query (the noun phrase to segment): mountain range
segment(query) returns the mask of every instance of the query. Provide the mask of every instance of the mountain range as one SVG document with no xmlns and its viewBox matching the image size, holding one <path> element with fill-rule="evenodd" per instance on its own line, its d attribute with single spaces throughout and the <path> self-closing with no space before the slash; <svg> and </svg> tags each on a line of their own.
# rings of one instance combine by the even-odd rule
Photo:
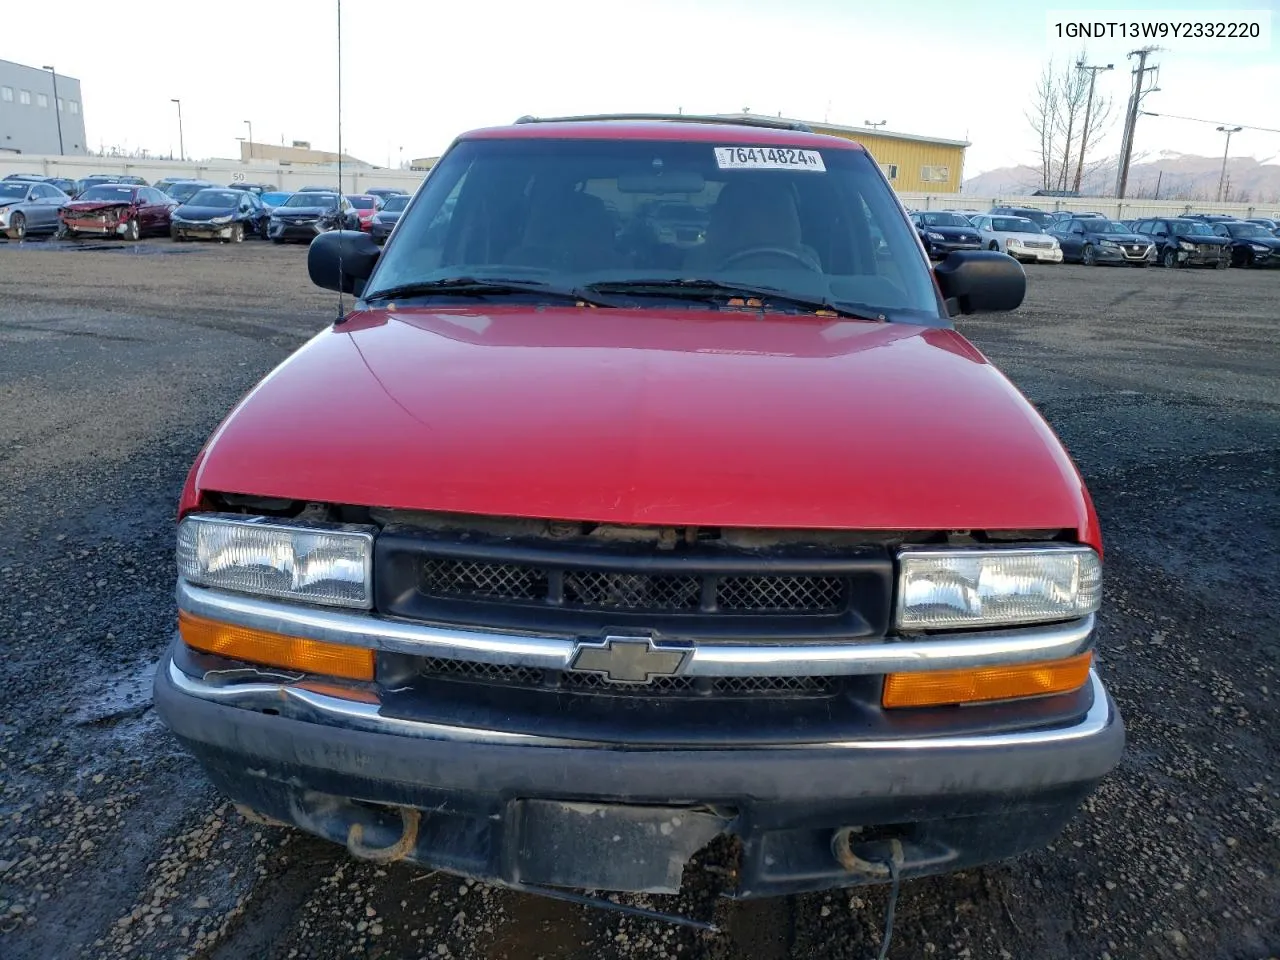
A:
<svg viewBox="0 0 1280 960">
<path fill-rule="evenodd" d="M 1131 162 L 1126 194 L 1132 199 L 1215 200 L 1223 159 L 1166 151 Z M 1227 201 L 1280 203 L 1280 156 L 1261 161 L 1251 157 L 1228 158 L 1226 174 Z M 1042 185 L 1039 166 L 1019 165 L 986 171 L 963 181 L 962 193 L 992 197 L 1031 194 Z M 1117 169 L 1117 157 L 1093 162 L 1087 166 L 1080 190 L 1082 196 L 1113 196 Z"/>
</svg>

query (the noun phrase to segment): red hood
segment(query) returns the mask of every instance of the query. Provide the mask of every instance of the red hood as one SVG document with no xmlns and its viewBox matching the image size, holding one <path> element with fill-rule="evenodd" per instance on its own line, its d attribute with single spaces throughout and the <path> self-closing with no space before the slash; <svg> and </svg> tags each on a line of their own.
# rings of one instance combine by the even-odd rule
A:
<svg viewBox="0 0 1280 960">
<path fill-rule="evenodd" d="M 364 312 L 316 336 L 248 395 L 213 436 L 187 485 L 184 506 L 206 491 L 438 511 L 643 524 L 871 529 L 1076 529 L 1083 540 L 1095 538 L 1095 521 L 1078 473 L 1047 425 L 1007 380 L 955 331 L 915 326 L 704 312 L 504 307 L 482 312 L 461 309 Z"/>
<path fill-rule="evenodd" d="M 75 213 L 93 212 L 132 206 L 134 201 L 70 201 L 62 206 L 62 210 Z"/>
</svg>

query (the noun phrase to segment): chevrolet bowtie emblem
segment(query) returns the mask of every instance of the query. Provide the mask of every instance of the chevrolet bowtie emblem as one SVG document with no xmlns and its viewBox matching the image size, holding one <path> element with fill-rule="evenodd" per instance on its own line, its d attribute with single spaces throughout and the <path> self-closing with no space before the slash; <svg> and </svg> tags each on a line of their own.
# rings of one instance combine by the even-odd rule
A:
<svg viewBox="0 0 1280 960">
<path fill-rule="evenodd" d="M 654 677 L 675 676 L 683 667 L 691 651 L 687 648 L 658 646 L 650 638 L 609 636 L 600 642 L 579 642 L 570 664 L 570 669 L 601 674 L 611 681 L 630 683 L 649 683 Z"/>
</svg>

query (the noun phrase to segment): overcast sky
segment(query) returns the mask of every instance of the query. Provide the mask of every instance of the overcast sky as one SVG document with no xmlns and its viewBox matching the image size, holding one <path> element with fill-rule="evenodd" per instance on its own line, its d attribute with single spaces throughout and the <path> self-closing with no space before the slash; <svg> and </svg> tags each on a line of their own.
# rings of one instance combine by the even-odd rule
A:
<svg viewBox="0 0 1280 960">
<path fill-rule="evenodd" d="M 1223 8 L 1270 12 L 1273 29 L 1280 29 L 1280 0 L 1158 0 L 958 3 L 948 0 L 512 0 L 343 0 L 343 121 L 346 152 L 378 165 L 439 154 L 458 131 L 533 115 L 640 111 L 721 113 L 742 110 L 860 126 L 866 121 L 888 121 L 887 129 L 971 141 L 965 174 L 1034 160 L 1034 138 L 1024 116 L 1037 75 L 1047 59 L 1074 60 L 1080 41 L 1050 39 L 1050 9 L 1066 7 L 1070 19 L 1114 19 L 1117 9 L 1176 19 L 1210 11 L 1217 21 L 1228 17 Z M 181 97 L 187 154 L 199 158 L 236 156 L 249 119 L 257 141 L 306 140 L 321 149 L 337 146 L 336 0 L 222 0 L 216 5 L 130 0 L 59 0 L 55 28 L 4 31 L 0 57 L 34 65 L 49 64 L 82 82 L 88 144 L 178 152 L 177 98 Z M 1144 110 L 1280 129 L 1280 46 L 1221 41 L 1176 44 L 1158 56 L 1160 91 L 1149 95 Z M 1219 154 L 1223 137 L 1210 125 L 1144 116 L 1136 150 Z M 1125 54 L 1140 43 L 1124 40 L 1088 44 L 1091 63 L 1115 62 L 1116 70 L 1098 75 L 1098 93 L 1116 98 L 1115 116 L 1122 112 L 1130 78 Z M 1280 163 L 1280 134 L 1245 131 L 1231 139 L 1231 153 Z M 1120 123 L 1101 149 L 1116 152 Z"/>
</svg>

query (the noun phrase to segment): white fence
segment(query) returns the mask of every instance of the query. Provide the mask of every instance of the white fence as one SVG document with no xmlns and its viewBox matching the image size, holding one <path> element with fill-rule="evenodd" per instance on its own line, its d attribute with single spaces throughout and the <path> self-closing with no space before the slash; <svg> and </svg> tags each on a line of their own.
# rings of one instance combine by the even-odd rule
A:
<svg viewBox="0 0 1280 960">
<path fill-rule="evenodd" d="M 987 196 L 955 194 L 900 193 L 900 199 L 908 208 L 918 210 L 974 210 L 985 211 L 995 206 L 1017 206 L 1048 211 L 1098 212 L 1114 219 L 1139 219 L 1147 217 L 1174 217 L 1194 213 L 1226 214 L 1243 218 L 1263 217 L 1280 219 L 1280 205 L 1273 203 L 1221 203 L 1198 201 L 1134 199 L 1130 200 L 1096 197 L 1065 198 L 1026 196 Z"/>
<path fill-rule="evenodd" d="M 221 184 L 239 181 L 270 184 L 284 191 L 292 191 L 307 185 L 324 186 L 337 184 L 337 165 L 291 165 L 260 161 L 213 160 L 204 163 L 134 158 L 40 156 L 0 153 L 0 178 L 13 172 L 79 179 L 94 174 L 106 174 L 139 176 L 151 183 L 164 178 L 202 179 Z M 346 193 L 359 193 L 370 187 L 397 187 L 413 192 L 425 176 L 422 172 L 393 169 L 354 168 L 345 164 L 342 173 L 343 188 Z"/>
</svg>

